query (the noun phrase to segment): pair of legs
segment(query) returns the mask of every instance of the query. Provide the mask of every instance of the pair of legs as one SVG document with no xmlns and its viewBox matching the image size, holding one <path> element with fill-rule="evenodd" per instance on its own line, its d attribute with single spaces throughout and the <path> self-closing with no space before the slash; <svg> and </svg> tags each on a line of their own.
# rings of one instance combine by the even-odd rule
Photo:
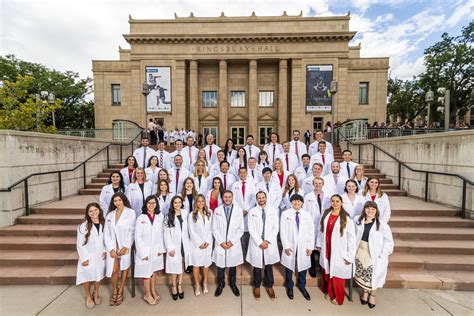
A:
<svg viewBox="0 0 474 316">
<path fill-rule="evenodd" d="M 264 269 L 263 286 L 266 288 L 272 288 L 274 284 L 273 267 L 270 263 L 269 265 L 265 265 L 263 271 Z M 253 267 L 253 287 L 258 289 L 261 285 L 262 281 L 262 268 Z"/>
<path fill-rule="evenodd" d="M 223 268 L 217 267 L 217 287 L 222 288 L 225 286 L 225 268 Z M 228 269 L 229 277 L 229 281 L 230 285 L 236 285 L 236 268 L 235 266 L 233 267 L 229 267 Z"/>
<path fill-rule="evenodd" d="M 294 287 L 293 275 L 293 271 L 285 267 L 285 284 L 286 288 L 291 289 Z M 307 270 L 305 270 L 298 272 L 297 275 L 298 288 L 303 289 L 306 287 L 306 274 Z"/>
<path fill-rule="evenodd" d="M 124 270 L 120 272 L 120 260 L 121 259 L 117 258 L 114 261 L 113 271 L 111 276 L 112 290 L 113 294 L 110 303 L 114 302 L 115 303 L 111 305 L 119 305 L 122 303 L 123 299 L 123 294 L 129 269 Z M 119 279 L 119 274 L 121 274 L 121 282 L 120 286 L 118 285 Z"/>
<path fill-rule="evenodd" d="M 174 295 L 178 294 L 183 293 L 182 287 L 182 283 L 183 273 L 185 269 L 184 264 L 184 260 L 183 258 L 182 265 L 182 273 L 178 274 L 173 274 L 171 275 L 172 279 L 172 294 Z"/>
<path fill-rule="evenodd" d="M 338 303 L 336 304 L 342 305 L 346 294 L 345 291 L 345 280 L 337 277 L 330 277 L 328 273 L 327 274 L 323 267 L 322 271 L 323 275 L 322 282 L 322 291 L 324 294 L 328 294 L 330 299 L 333 304 Z"/>
<path fill-rule="evenodd" d="M 86 282 L 82 284 L 86 297 L 87 303 L 94 303 L 98 304 L 100 298 L 99 293 L 100 282 Z M 90 291 L 91 285 L 93 285 L 94 291 L 93 290 L 93 295 L 91 295 Z"/>
<path fill-rule="evenodd" d="M 373 305 L 377 304 L 376 303 L 376 298 L 375 300 L 376 294 L 376 290 L 369 290 L 363 289 L 363 292 L 361 296 L 361 300 L 364 301 L 365 301 Z"/>
<path fill-rule="evenodd" d="M 207 285 L 208 283 L 208 277 L 209 267 L 199 267 L 193 266 L 193 270 L 194 286 L 196 287 L 200 285 L 199 279 L 201 268 L 203 272 L 203 279 L 202 281 L 203 285 Z"/>
<path fill-rule="evenodd" d="M 143 279 L 144 289 L 145 296 L 148 301 L 158 301 L 160 298 L 156 291 L 155 287 L 156 285 L 156 273 L 154 272 L 150 278 L 145 278 Z"/>
</svg>

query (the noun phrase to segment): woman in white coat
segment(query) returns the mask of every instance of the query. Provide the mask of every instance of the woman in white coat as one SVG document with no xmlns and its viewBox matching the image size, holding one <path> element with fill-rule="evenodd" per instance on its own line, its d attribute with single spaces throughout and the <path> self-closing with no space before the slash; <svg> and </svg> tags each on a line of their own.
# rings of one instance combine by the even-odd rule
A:
<svg viewBox="0 0 474 316">
<path fill-rule="evenodd" d="M 141 211 L 145 198 L 154 193 L 154 187 L 153 183 L 146 178 L 146 174 L 143 168 L 136 168 L 133 178 L 133 183 L 130 184 L 127 189 L 126 195 L 131 205 L 132 209 L 134 209 L 136 213 L 136 218 L 140 215 L 142 211 Z"/>
<path fill-rule="evenodd" d="M 196 297 L 197 296 L 201 295 L 199 278 L 201 267 L 203 270 L 203 278 L 202 282 L 204 295 L 208 293 L 208 277 L 209 267 L 212 263 L 212 244 L 213 240 L 212 235 L 212 229 L 211 225 L 212 221 L 212 214 L 206 205 L 206 201 L 204 195 L 200 194 L 196 198 L 196 200 L 193 212 L 188 215 L 188 225 L 190 244 L 189 263 L 193 268 L 194 288 Z"/>
<path fill-rule="evenodd" d="M 223 202 L 222 199 L 224 191 L 223 186 L 222 180 L 218 177 L 214 177 L 212 180 L 212 188 L 207 192 L 206 197 L 206 204 L 209 209 L 213 212 L 214 212 L 217 207 L 221 206 Z"/>
<path fill-rule="evenodd" d="M 369 308 L 374 308 L 376 304 L 375 299 L 375 294 L 377 289 L 383 287 L 386 278 L 388 265 L 388 257 L 393 253 L 394 243 L 390 227 L 384 222 L 379 219 L 380 214 L 376 203 L 368 200 L 364 206 L 363 212 L 356 223 L 356 235 L 357 251 L 355 261 L 355 271 L 354 280 L 363 290 L 360 300 L 362 305 L 368 304 Z"/>
<path fill-rule="evenodd" d="M 292 207 L 281 214 L 280 223 L 280 236 L 283 249 L 281 256 L 281 262 L 285 269 L 285 284 L 287 291 L 287 296 L 293 300 L 293 290 L 294 284 L 292 276 L 294 272 L 297 272 L 298 280 L 298 286 L 306 300 L 310 300 L 309 294 L 306 290 L 306 270 L 311 267 L 311 262 L 310 257 L 314 248 L 314 243 L 315 239 L 314 232 L 314 225 L 312 215 L 303 208 L 304 198 L 296 193 L 290 199 Z"/>
<path fill-rule="evenodd" d="M 346 212 L 349 213 L 350 217 L 354 220 L 359 217 L 363 210 L 365 200 L 362 196 L 358 194 L 359 190 L 356 181 L 352 179 L 346 180 L 344 191 L 346 192 L 342 196 L 343 203 L 343 207 Z"/>
<path fill-rule="evenodd" d="M 280 204 L 280 211 L 282 212 L 292 207 L 290 200 L 291 196 L 295 194 L 297 194 L 304 197 L 305 195 L 303 188 L 301 188 L 298 181 L 296 176 L 292 174 L 289 174 L 286 180 L 286 181 L 282 195 L 282 200 Z"/>
<path fill-rule="evenodd" d="M 387 194 L 380 190 L 380 183 L 379 179 L 374 177 L 370 177 L 367 181 L 364 189 L 362 193 L 362 197 L 367 201 L 372 201 L 377 203 L 380 216 L 380 220 L 386 223 L 388 223 L 390 219 L 391 213 L 391 209 L 389 199 Z"/>
<path fill-rule="evenodd" d="M 160 298 L 155 289 L 156 281 L 156 272 L 164 269 L 164 254 L 166 253 L 163 236 L 163 228 L 164 218 L 159 209 L 158 200 L 154 194 L 146 198 L 145 203 L 142 209 L 142 214 L 136 219 L 135 240 L 135 245 L 136 249 L 134 274 L 135 278 L 142 278 L 144 287 L 144 295 L 143 299 L 150 305 L 156 305 Z"/>
<path fill-rule="evenodd" d="M 156 194 L 158 200 L 160 212 L 162 213 L 164 217 L 166 217 L 169 211 L 170 204 L 171 200 L 174 195 L 173 193 L 170 193 L 169 188 L 169 183 L 165 180 L 159 180 L 158 185 L 158 190 Z"/>
<path fill-rule="evenodd" d="M 366 182 L 367 182 L 367 178 L 365 175 L 365 170 L 364 165 L 360 164 L 359 164 L 355 167 L 354 172 L 352 179 L 354 179 L 355 180 L 358 187 L 359 196 L 360 195 L 361 195 L 363 190 L 364 190 Z"/>
<path fill-rule="evenodd" d="M 119 172 L 111 172 L 108 183 L 102 188 L 99 198 L 101 209 L 107 211 L 109 208 L 112 196 L 116 193 L 120 192 L 125 193 L 126 191 L 126 187 L 123 180 L 123 175 Z"/>
<path fill-rule="evenodd" d="M 99 294 L 100 281 L 105 277 L 105 262 L 106 254 L 104 244 L 104 233 L 103 233 L 105 221 L 103 213 L 98 203 L 92 202 L 87 205 L 85 211 L 85 218 L 82 224 L 77 227 L 77 249 L 79 257 L 77 268 L 76 285 L 82 284 L 86 295 L 86 307 L 91 308 L 102 303 Z M 90 290 L 92 284 L 95 288 L 91 296 Z"/>
<path fill-rule="evenodd" d="M 286 186 L 285 185 L 289 172 L 284 169 L 282 161 L 278 158 L 276 158 L 274 163 L 273 166 L 273 170 L 272 177 L 275 182 L 279 184 L 282 189 Z"/>
<path fill-rule="evenodd" d="M 237 156 L 233 159 L 232 163 L 231 167 L 232 166 L 231 170 L 233 174 L 237 177 L 239 176 L 239 169 L 242 167 L 247 168 L 247 154 L 244 148 L 243 147 L 239 147 L 239 149 L 237 151 Z"/>
<path fill-rule="evenodd" d="M 126 282 L 128 272 L 131 262 L 131 248 L 133 244 L 136 219 L 135 211 L 131 208 L 130 203 L 127 198 L 123 193 L 116 193 L 112 198 L 112 202 L 105 220 L 104 237 L 105 248 L 107 252 L 106 263 L 106 277 L 111 278 L 112 290 L 112 295 L 109 301 L 109 306 L 120 305 L 123 301 L 123 293 Z M 121 271 L 121 286 L 118 285 L 119 274 Z"/>
<path fill-rule="evenodd" d="M 353 222 L 349 215 L 342 206 L 342 197 L 336 194 L 331 197 L 331 207 L 326 210 L 321 218 L 320 227 L 316 248 L 320 253 L 319 261 L 322 268 L 323 277 L 322 282 L 322 290 L 326 297 L 330 298 L 332 304 L 338 305 L 342 305 L 345 297 L 345 280 L 352 278 L 352 263 L 354 262 L 356 242 L 355 237 L 355 230 Z"/>
<path fill-rule="evenodd" d="M 257 169 L 261 174 L 263 171 L 263 169 L 268 167 L 268 168 L 272 169 L 272 163 L 269 162 L 268 155 L 264 150 L 263 150 L 259 152 L 259 153 L 257 161 Z"/>
<path fill-rule="evenodd" d="M 124 168 L 123 167 L 120 171 L 123 177 L 124 183 L 127 187 L 132 181 L 134 172 L 138 165 L 134 156 L 132 155 L 133 156 L 129 156 L 126 158 Z"/>
<path fill-rule="evenodd" d="M 233 143 L 232 139 L 227 139 L 227 140 L 223 149 L 225 156 L 225 160 L 229 162 L 229 163 L 232 167 L 233 160 L 236 159 L 237 156 L 237 152 L 235 148 L 235 144 Z"/>
<path fill-rule="evenodd" d="M 181 192 L 181 196 L 183 199 L 183 207 L 186 211 L 187 215 L 193 211 L 196 197 L 198 193 L 197 193 L 195 185 L 193 178 L 189 177 L 188 177 L 184 180 L 183 185 L 183 187 Z"/>
<path fill-rule="evenodd" d="M 158 165 L 158 157 L 156 156 L 151 156 L 148 162 L 147 168 L 145 170 L 146 176 L 149 181 L 151 181 L 154 186 L 156 186 L 158 180 L 159 172 L 161 169 Z"/>
<path fill-rule="evenodd" d="M 172 198 L 169 212 L 165 220 L 164 231 L 164 238 L 167 255 L 165 272 L 172 275 L 172 296 L 173 300 L 182 299 L 184 298 L 184 293 L 182 287 L 182 278 L 185 267 L 188 267 L 189 263 L 189 237 L 187 225 L 188 214 L 183 207 L 183 201 L 182 197 L 177 195 Z"/>
<path fill-rule="evenodd" d="M 205 161 L 203 160 L 197 160 L 194 165 L 195 165 L 194 171 L 193 174 L 195 186 L 197 193 L 205 195 L 208 191 L 208 179 L 209 175 L 207 170 Z"/>
</svg>

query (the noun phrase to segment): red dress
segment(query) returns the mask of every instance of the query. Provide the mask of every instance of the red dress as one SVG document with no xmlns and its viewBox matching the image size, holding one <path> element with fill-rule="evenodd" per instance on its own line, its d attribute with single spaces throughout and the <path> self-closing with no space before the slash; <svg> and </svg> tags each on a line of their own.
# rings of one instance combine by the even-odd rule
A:
<svg viewBox="0 0 474 316">
<path fill-rule="evenodd" d="M 280 186 L 282 187 L 283 185 L 284 173 L 282 172 L 281 174 L 277 174 L 279 179 Z"/>
<path fill-rule="evenodd" d="M 374 202 L 376 197 L 376 195 L 370 195 L 372 202 Z"/>
<path fill-rule="evenodd" d="M 210 209 L 211 209 L 213 213 L 214 211 L 218 206 L 218 199 L 214 199 L 211 193 L 210 198 L 210 202 L 209 200 L 210 205 Z"/>
</svg>

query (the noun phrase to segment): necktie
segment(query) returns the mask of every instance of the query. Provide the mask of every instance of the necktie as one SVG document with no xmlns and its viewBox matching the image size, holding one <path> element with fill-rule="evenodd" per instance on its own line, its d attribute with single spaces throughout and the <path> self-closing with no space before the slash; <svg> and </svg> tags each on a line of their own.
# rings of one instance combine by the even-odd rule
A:
<svg viewBox="0 0 474 316">
<path fill-rule="evenodd" d="M 347 171 L 348 175 L 348 178 L 351 178 L 350 170 L 349 163 L 347 163 L 346 166 Z"/>
<path fill-rule="evenodd" d="M 242 195 L 245 202 L 245 182 L 242 182 Z"/>
<path fill-rule="evenodd" d="M 255 178 L 254 171 L 253 169 L 252 172 L 252 177 Z"/>
<path fill-rule="evenodd" d="M 269 193 L 269 183 L 266 183 L 267 193 Z"/>
<path fill-rule="evenodd" d="M 295 152 L 299 160 L 298 148 L 298 144 L 295 140 Z"/>
<path fill-rule="evenodd" d="M 192 162 L 192 154 L 191 147 L 189 147 L 189 158 L 191 164 Z"/>
<path fill-rule="evenodd" d="M 265 240 L 265 232 L 266 216 L 265 209 L 262 209 L 262 219 L 263 225 L 262 236 L 262 240 Z"/>
<path fill-rule="evenodd" d="M 308 166 L 305 166 L 304 168 L 305 170 L 306 175 L 308 172 Z"/>
<path fill-rule="evenodd" d="M 229 219 L 229 208 L 228 207 L 224 207 L 225 213 L 225 215 L 228 222 Z"/>
<path fill-rule="evenodd" d="M 322 213 L 322 203 L 320 193 L 318 193 L 317 196 L 317 200 L 319 207 L 320 213 Z"/>
<path fill-rule="evenodd" d="M 338 176 L 336 175 L 334 175 L 334 179 L 336 186 L 338 183 Z"/>
<path fill-rule="evenodd" d="M 176 193 L 180 193 L 178 191 L 179 175 L 179 169 L 176 169 L 176 178 L 175 176 L 176 180 Z"/>
<path fill-rule="evenodd" d="M 209 152 L 209 160 L 212 161 L 212 145 L 210 145 Z"/>
<path fill-rule="evenodd" d="M 250 144 L 249 149 L 249 157 L 253 156 L 252 155 L 251 150 L 252 146 Z"/>
<path fill-rule="evenodd" d="M 299 231 L 299 227 L 300 221 L 299 216 L 299 212 L 296 212 L 296 218 L 295 218 L 297 226 L 298 231 Z"/>
<path fill-rule="evenodd" d="M 289 163 L 288 154 L 286 154 L 286 158 L 284 159 L 286 159 L 286 163 L 287 171 L 289 171 Z"/>
<path fill-rule="evenodd" d="M 276 144 L 274 144 L 273 147 L 273 156 L 272 154 L 273 164 L 275 160 L 275 158 Z"/>
<path fill-rule="evenodd" d="M 200 174 L 198 177 L 199 187 L 201 187 L 201 180 L 202 176 Z"/>
<path fill-rule="evenodd" d="M 144 147 L 143 158 L 143 168 L 146 168 L 146 147 Z"/>
<path fill-rule="evenodd" d="M 160 168 L 163 168 L 163 152 L 160 152 Z"/>
<path fill-rule="evenodd" d="M 320 155 L 322 156 L 322 160 L 324 166 L 325 164 L 325 159 L 324 154 Z"/>
<path fill-rule="evenodd" d="M 226 179 L 226 174 L 224 174 L 224 190 L 226 190 L 226 184 L 227 186 Z"/>
</svg>

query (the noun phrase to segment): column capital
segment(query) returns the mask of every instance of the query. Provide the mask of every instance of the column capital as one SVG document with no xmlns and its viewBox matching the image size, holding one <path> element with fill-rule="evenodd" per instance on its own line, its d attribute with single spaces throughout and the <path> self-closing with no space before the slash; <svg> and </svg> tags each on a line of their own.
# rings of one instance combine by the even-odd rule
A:
<svg viewBox="0 0 474 316">
<path fill-rule="evenodd" d="M 190 64 L 190 69 L 193 70 L 197 70 L 198 64 L 199 63 L 195 60 L 191 60 L 189 66 Z"/>
<path fill-rule="evenodd" d="M 219 68 L 227 68 L 227 61 L 225 60 L 220 60 L 219 63 Z"/>
<path fill-rule="evenodd" d="M 252 68 L 257 68 L 257 60 L 250 60 L 249 63 L 249 67 Z"/>
<path fill-rule="evenodd" d="M 279 67 L 282 68 L 286 68 L 288 64 L 288 60 L 286 59 L 281 59 L 279 62 Z"/>
</svg>

